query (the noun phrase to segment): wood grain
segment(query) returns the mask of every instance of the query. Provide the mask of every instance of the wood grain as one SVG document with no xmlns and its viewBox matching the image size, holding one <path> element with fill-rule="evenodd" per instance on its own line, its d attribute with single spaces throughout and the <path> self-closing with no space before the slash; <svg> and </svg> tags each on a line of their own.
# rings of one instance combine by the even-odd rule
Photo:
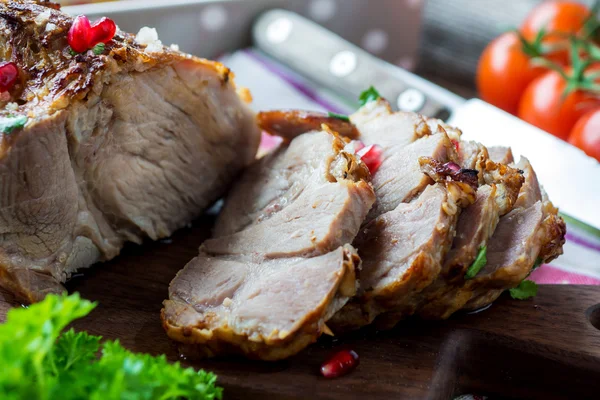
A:
<svg viewBox="0 0 600 400">
<path fill-rule="evenodd" d="M 445 322 L 406 321 L 390 332 L 375 332 L 372 328 L 341 338 L 325 338 L 289 360 L 275 363 L 256 362 L 235 358 L 196 361 L 182 360 L 187 364 L 217 372 L 227 399 L 391 399 L 448 399 L 463 393 L 479 393 L 499 398 L 563 399 L 576 398 L 597 398 L 600 388 L 600 333 L 600 326 L 600 287 L 553 285 L 542 287 L 534 300 L 516 301 L 504 296 L 488 310 L 472 315 L 458 315 Z M 178 270 L 196 254 L 198 246 L 208 235 L 213 218 L 205 216 L 192 226 L 177 233 L 170 242 L 149 243 L 143 246 L 128 246 L 120 257 L 109 263 L 96 266 L 68 283 L 69 290 L 79 292 L 86 298 L 100 302 L 99 306 L 87 317 L 77 322 L 74 327 L 112 339 L 120 339 L 125 346 L 135 351 L 167 355 L 172 361 L 180 359 L 175 344 L 169 341 L 161 327 L 159 313 L 169 282 Z M 326 380 L 318 375 L 319 364 L 330 354 L 344 347 L 356 350 L 361 358 L 359 367 L 350 375 L 334 380 Z M 0 320 L 12 303 L 10 296 L 0 299 Z"/>
</svg>

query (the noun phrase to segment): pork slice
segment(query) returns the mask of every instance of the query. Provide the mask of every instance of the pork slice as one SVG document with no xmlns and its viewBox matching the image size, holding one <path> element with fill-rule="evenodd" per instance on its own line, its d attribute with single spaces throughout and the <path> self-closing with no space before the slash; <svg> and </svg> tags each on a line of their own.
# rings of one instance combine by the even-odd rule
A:
<svg viewBox="0 0 600 400">
<path fill-rule="evenodd" d="M 522 157 L 517 166 L 523 173 L 525 179 L 515 203 L 515 209 L 502 218 L 487 250 L 487 264 L 474 279 L 468 283 L 469 290 L 474 290 L 469 300 L 464 307 L 468 309 L 480 308 L 492 302 L 505 290 L 516 286 L 527 277 L 537 260 L 546 239 L 546 235 L 543 222 L 545 218 L 541 190 L 535 172 L 527 159 Z"/>
<path fill-rule="evenodd" d="M 488 148 L 489 158 L 493 161 L 497 163 L 504 164 L 510 164 L 514 162 L 514 159 L 511 148 L 507 147 L 497 146 L 493 146 Z"/>
<path fill-rule="evenodd" d="M 472 169 L 480 171 L 484 170 L 485 161 L 489 158 L 488 149 L 480 143 L 472 141 L 460 141 L 458 154 L 459 158 L 458 164 L 463 168 Z"/>
<path fill-rule="evenodd" d="M 428 319 L 446 318 L 469 300 L 471 294 L 462 292 L 464 284 L 464 275 L 477 256 L 480 250 L 486 247 L 495 230 L 500 218 L 496 197 L 497 193 L 495 185 L 482 185 L 477 191 L 476 201 L 462 211 L 456 226 L 456 234 L 450 250 L 444 260 L 442 270 L 437 278 L 423 293 L 418 299 L 417 314 L 422 317 Z"/>
<path fill-rule="evenodd" d="M 119 31 L 100 55 L 90 51 L 75 55 L 68 53 L 67 35 L 74 19 L 57 10 L 29 1 L 5 1 L 0 3 L 0 47 L 6 59 L 14 62 L 20 71 L 19 82 L 8 94 L 11 107 L 1 101 L 0 118 L 15 115 L 29 117 L 25 127 L 0 136 L 0 219 L 2 226 L 0 245 L 0 283 L 26 302 L 40 300 L 46 293 L 63 291 L 62 284 L 75 270 L 115 257 L 126 241 L 140 242 L 147 237 L 154 240 L 165 237 L 186 224 L 222 195 L 238 172 L 253 161 L 260 137 L 253 114 L 238 94 L 229 70 L 220 64 L 190 56 L 171 49 L 137 43 L 135 36 Z"/>
<path fill-rule="evenodd" d="M 536 262 L 542 246 L 544 238 L 542 227 L 543 216 L 542 203 L 538 201 L 527 209 L 519 208 L 512 211 L 501 219 L 495 232 L 489 243 L 487 251 L 487 262 L 483 269 L 466 285 L 466 289 L 472 291 L 471 297 L 463 308 L 468 309 L 477 309 L 491 303 L 505 290 L 516 286 L 527 277 Z"/>
<path fill-rule="evenodd" d="M 421 171 L 419 158 L 428 157 L 443 162 L 450 161 L 450 155 L 449 150 L 452 146 L 448 137 L 445 133 L 440 133 L 421 138 L 407 145 L 393 146 L 383 152 L 382 163 L 377 173 L 373 176 L 372 183 L 377 195 L 377 200 L 367 219 L 369 221 L 385 213 L 393 210 L 402 203 L 408 202 L 424 190 L 429 184 L 433 183 L 432 179 Z"/>
<path fill-rule="evenodd" d="M 420 138 L 431 134 L 431 131 L 424 117 L 417 114 L 405 112 L 392 112 L 388 102 L 382 98 L 378 100 L 368 103 L 350 117 L 351 121 L 355 124 L 360 132 L 361 140 L 369 144 L 376 144 L 382 147 L 384 153 L 393 151 L 401 148 Z"/>
<path fill-rule="evenodd" d="M 330 177 L 329 169 L 332 162 L 339 153 L 339 149 L 334 146 L 343 146 L 340 140 L 331 135 L 320 132 L 310 132 L 299 137 L 262 158 L 251 166 L 246 171 L 231 190 L 227 198 L 215 225 L 213 232 L 215 237 L 229 235 L 242 230 L 250 225 L 266 220 L 276 213 L 283 210 L 289 205 L 312 183 L 314 187 L 329 181 Z"/>
<path fill-rule="evenodd" d="M 243 188 L 258 199 L 267 198 L 259 207 L 248 207 L 252 211 L 263 210 L 262 218 L 248 218 L 239 231 L 207 240 L 200 248 L 200 255 L 181 271 L 171 284 L 170 293 L 162 314 L 164 326 L 171 338 L 184 344 L 184 351 L 201 356 L 211 356 L 227 353 L 241 353 L 251 357 L 269 360 L 281 359 L 293 355 L 318 338 L 322 332 L 329 332 L 325 322 L 356 293 L 355 269 L 359 266 L 360 260 L 354 249 L 350 246 L 375 199 L 372 187 L 367 183 L 369 171 L 360 160 L 344 150 L 345 142 L 336 135 L 323 131 L 303 134 L 275 152 L 266 164 L 261 160 L 247 170 L 230 193 L 225 208 L 252 201 Z M 288 192 L 293 184 L 297 185 L 297 196 L 290 196 Z M 262 169 L 271 164 L 279 172 L 269 173 Z M 288 174 L 281 173 L 293 165 L 297 172 Z M 268 204 L 283 204 L 273 209 Z M 257 173 L 260 179 L 251 179 Z M 229 218 L 236 213 L 230 210 Z"/>
<path fill-rule="evenodd" d="M 341 182 L 338 184 L 310 185 L 287 207 L 269 219 L 250 226 L 242 231 L 230 235 L 208 240 L 202 245 L 202 250 L 211 254 L 230 254 L 234 255 L 253 254 L 268 258 L 275 258 L 297 256 L 308 256 L 325 253 L 353 240 L 366 216 L 364 212 L 368 210 L 373 201 L 372 190 L 367 182 L 353 183 Z"/>
<path fill-rule="evenodd" d="M 257 120 L 260 128 L 269 134 L 279 136 L 286 140 L 291 140 L 307 132 L 321 130 L 322 125 L 326 125 L 332 130 L 345 137 L 355 139 L 360 135 L 355 125 L 345 119 L 340 118 L 334 115 L 317 112 L 313 112 L 298 110 L 274 110 L 260 112 L 257 116 Z"/>
<path fill-rule="evenodd" d="M 359 260 L 355 252 L 349 245 L 316 257 L 308 258 L 285 258 L 257 263 L 246 260 L 230 260 L 201 254 L 190 262 L 171 283 L 169 291 L 169 300 L 165 301 L 162 316 L 165 328 L 172 339 L 185 343 L 182 349 L 187 355 L 208 357 L 228 353 L 240 353 L 249 357 L 270 360 L 285 358 L 296 353 L 314 341 L 326 329 L 325 322 L 334 313 L 356 292 L 355 273 Z"/>
<path fill-rule="evenodd" d="M 517 285 L 523 278 L 515 282 L 521 275 L 526 276 L 535 262 L 535 256 L 532 263 L 523 252 L 533 248 L 534 253 L 538 251 L 543 236 L 537 230 L 541 221 L 530 222 L 531 229 L 518 231 L 522 234 L 509 241 L 503 231 L 515 229 L 514 218 L 507 218 L 512 212 L 525 211 L 524 207 L 513 207 L 523 193 L 536 192 L 530 185 L 538 185 L 537 179 L 530 179 L 536 175 L 526 172 L 520 172 L 513 168 L 487 160 L 484 164 L 483 176 L 495 190 L 494 196 L 489 198 L 495 203 L 486 208 L 489 215 L 481 214 L 482 222 L 480 234 L 488 234 L 476 247 L 474 242 L 470 252 L 450 252 L 446 261 L 448 284 L 440 288 L 432 287 L 436 292 L 429 300 L 421 305 L 418 314 L 427 319 L 444 319 L 470 303 L 485 305 L 489 299 L 494 299 L 503 291 L 495 288 L 502 287 L 509 288 Z M 487 274 L 482 270 L 474 279 L 466 280 L 465 273 L 475 259 L 478 249 L 486 248 L 487 254 L 494 249 L 500 253 L 504 250 L 507 254 L 516 251 L 515 259 L 519 259 L 519 263 L 511 264 L 509 258 L 492 265 L 489 258 L 485 268 L 489 268 Z M 457 239 L 461 236 L 460 231 L 468 229 L 469 221 L 465 216 L 464 225 L 457 227 Z M 512 276 L 514 280 L 510 282 L 504 281 L 500 277 L 504 275 Z M 524 248 L 515 245 L 520 241 L 527 244 Z M 535 217 L 536 213 L 531 212 L 525 214 Z M 458 259 L 453 257 L 461 255 L 465 256 Z M 507 246 L 501 250 L 496 246 Z M 542 199 L 537 197 L 534 203 Z M 487 184 L 479 188 L 485 188 Z M 477 226 L 474 220 L 473 226 Z"/>
<path fill-rule="evenodd" d="M 541 188 L 534 170 L 526 157 L 522 157 L 516 166 L 519 170 L 523 171 L 523 175 L 525 179 L 525 183 L 520 191 L 517 199 L 515 203 L 515 207 L 527 208 L 539 201 L 542 201 L 542 195 Z"/>
<path fill-rule="evenodd" d="M 515 204 L 514 210 L 500 219 L 497 229 L 490 241 L 487 251 L 487 264 L 474 279 L 467 281 L 462 298 L 468 300 L 463 307 L 467 309 L 475 309 L 486 306 L 496 299 L 502 292 L 516 286 L 530 274 L 534 265 L 549 261 L 561 254 L 566 230 L 564 222 L 558 215 L 558 211 L 546 197 L 545 199 L 534 171 L 527 159 L 522 158 L 517 166 L 523 173 L 525 180 Z M 464 293 L 472 292 L 468 296 Z"/>
<path fill-rule="evenodd" d="M 361 327 L 372 322 L 380 313 L 391 312 L 386 316 L 388 325 L 393 325 L 401 317 L 412 313 L 406 300 L 428 286 L 436 277 L 439 272 L 443 257 L 450 247 L 458 214 L 454 208 L 454 213 L 448 213 L 448 204 L 453 202 L 446 188 L 441 184 L 429 185 L 422 194 L 411 203 L 400 204 L 393 210 L 381 215 L 364 226 L 355 241 L 355 245 L 359 250 L 363 263 L 360 275 L 361 292 L 334 316 L 331 321 L 331 326 L 335 333 Z"/>
</svg>

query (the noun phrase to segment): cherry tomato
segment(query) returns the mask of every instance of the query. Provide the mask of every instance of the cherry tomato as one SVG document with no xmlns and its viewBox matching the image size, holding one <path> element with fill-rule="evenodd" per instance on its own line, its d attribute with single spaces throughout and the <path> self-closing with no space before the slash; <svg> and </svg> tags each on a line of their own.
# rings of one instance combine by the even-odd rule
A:
<svg viewBox="0 0 600 400">
<path fill-rule="evenodd" d="M 590 15 L 591 11 L 585 5 L 572 1 L 545 1 L 534 8 L 528 15 L 520 27 L 520 31 L 524 38 L 529 41 L 533 41 L 536 37 L 541 29 L 545 29 L 546 34 L 543 43 L 550 45 L 555 45 L 560 42 L 564 43 L 563 48 L 548 55 L 549 58 L 564 65 L 569 64 L 569 57 L 568 42 L 565 40 L 568 35 L 573 35 L 580 32 L 586 20 Z"/>
<path fill-rule="evenodd" d="M 545 29 L 549 39 L 556 40 L 564 39 L 565 36 L 571 34 L 577 34 L 583 26 L 585 21 L 590 15 L 590 9 L 581 3 L 570 1 L 545 1 L 534 8 L 528 15 L 521 25 L 520 31 L 527 40 L 534 40 L 540 30 Z"/>
<path fill-rule="evenodd" d="M 543 68 L 533 66 L 528 56 L 523 52 L 522 45 L 515 32 L 507 32 L 492 41 L 485 49 L 479 61 L 477 73 L 477 85 L 480 97 L 487 102 L 513 114 L 517 113 L 519 101 L 522 94 L 531 81 L 545 72 Z"/>
<path fill-rule="evenodd" d="M 569 138 L 569 142 L 583 150 L 588 155 L 595 158 L 600 162 L 600 107 L 594 110 L 589 112 L 579 119 L 571 131 Z"/>
<path fill-rule="evenodd" d="M 600 98 L 597 94 L 576 90 L 564 97 L 564 93 L 568 82 L 556 71 L 549 71 L 533 81 L 524 92 L 519 105 L 518 117 L 564 140 L 568 139 L 571 130 L 580 117 L 589 111 L 600 107 Z M 600 63 L 588 69 L 586 73 L 600 70 Z M 571 72 L 567 69 L 567 74 Z"/>
</svg>

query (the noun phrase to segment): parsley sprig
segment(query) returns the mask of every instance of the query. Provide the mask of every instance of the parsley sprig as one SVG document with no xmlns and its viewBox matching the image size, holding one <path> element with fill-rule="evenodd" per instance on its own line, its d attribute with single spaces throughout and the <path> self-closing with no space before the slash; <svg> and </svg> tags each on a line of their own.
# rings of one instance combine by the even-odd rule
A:
<svg viewBox="0 0 600 400">
<path fill-rule="evenodd" d="M 359 97 L 359 102 L 361 106 L 363 106 L 373 101 L 377 101 L 381 96 L 377 90 L 372 86 L 369 87 L 369 88 L 361 93 Z"/>
<path fill-rule="evenodd" d="M 72 400 L 79 399 L 106 400 L 129 399 L 133 400 L 172 399 L 208 400 L 221 399 L 223 390 L 215 386 L 216 378 L 214 374 L 181 367 L 178 363 L 170 364 L 164 355 L 156 357 L 145 354 L 136 354 L 124 349 L 118 341 L 106 341 L 101 344 L 101 337 L 71 330 L 61 333 L 69 323 L 88 314 L 97 305 L 74 294 L 69 296 L 49 295 L 41 302 L 24 309 L 15 308 L 9 311 L 6 322 L 0 326 L 0 398 L 13 400 L 22 399 L 48 400 L 53 399 Z M 100 350 L 101 357 L 96 356 Z"/>
<path fill-rule="evenodd" d="M 509 290 L 511 297 L 518 300 L 524 300 L 536 296 L 538 289 L 538 285 L 534 282 L 530 280 L 523 280 L 518 286 Z"/>
<path fill-rule="evenodd" d="M 468 269 L 465 275 L 465 279 L 471 279 L 475 277 L 479 272 L 487 263 L 487 246 L 484 246 L 479 249 L 477 256 L 471 265 Z"/>
</svg>

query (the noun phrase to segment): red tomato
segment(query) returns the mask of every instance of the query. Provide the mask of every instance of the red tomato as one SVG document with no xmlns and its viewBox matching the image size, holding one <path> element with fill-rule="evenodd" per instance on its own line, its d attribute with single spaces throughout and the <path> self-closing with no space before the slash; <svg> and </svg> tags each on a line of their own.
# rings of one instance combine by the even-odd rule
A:
<svg viewBox="0 0 600 400">
<path fill-rule="evenodd" d="M 529 41 L 533 41 L 543 27 L 547 33 L 544 39 L 544 44 L 555 44 L 560 41 L 564 41 L 565 49 L 557 51 L 548 56 L 555 61 L 567 65 L 569 61 L 568 41 L 565 41 L 566 36 L 579 33 L 590 14 L 589 8 L 582 4 L 572 1 L 545 1 L 534 8 L 528 15 L 521 25 L 520 31 L 524 38 Z"/>
<path fill-rule="evenodd" d="M 528 40 L 534 40 L 541 29 L 544 28 L 548 35 L 548 38 L 554 40 L 564 39 L 565 35 L 578 33 L 583 26 L 590 13 L 589 8 L 584 5 L 577 2 L 569 1 L 545 1 L 538 5 L 531 11 L 523 22 L 520 29 L 523 36 Z"/>
<path fill-rule="evenodd" d="M 593 94 L 579 90 L 573 91 L 564 98 L 564 93 L 567 83 L 557 71 L 548 71 L 529 85 L 523 94 L 519 106 L 518 116 L 522 119 L 564 140 L 568 139 L 571 130 L 580 117 L 589 111 L 600 107 L 600 98 L 597 94 Z M 600 63 L 591 68 L 586 72 L 600 71 Z"/>
<path fill-rule="evenodd" d="M 522 51 L 522 45 L 515 32 L 507 32 L 492 41 L 485 49 L 479 61 L 477 73 L 477 85 L 480 97 L 487 102 L 513 114 L 517 114 L 519 100 L 523 92 L 531 81 L 545 72 L 543 68 L 533 66 L 528 56 Z"/>
<path fill-rule="evenodd" d="M 589 112 L 579 119 L 573 128 L 569 137 L 569 142 L 583 150 L 588 155 L 595 158 L 600 162 L 600 108 L 599 108 Z"/>
</svg>

